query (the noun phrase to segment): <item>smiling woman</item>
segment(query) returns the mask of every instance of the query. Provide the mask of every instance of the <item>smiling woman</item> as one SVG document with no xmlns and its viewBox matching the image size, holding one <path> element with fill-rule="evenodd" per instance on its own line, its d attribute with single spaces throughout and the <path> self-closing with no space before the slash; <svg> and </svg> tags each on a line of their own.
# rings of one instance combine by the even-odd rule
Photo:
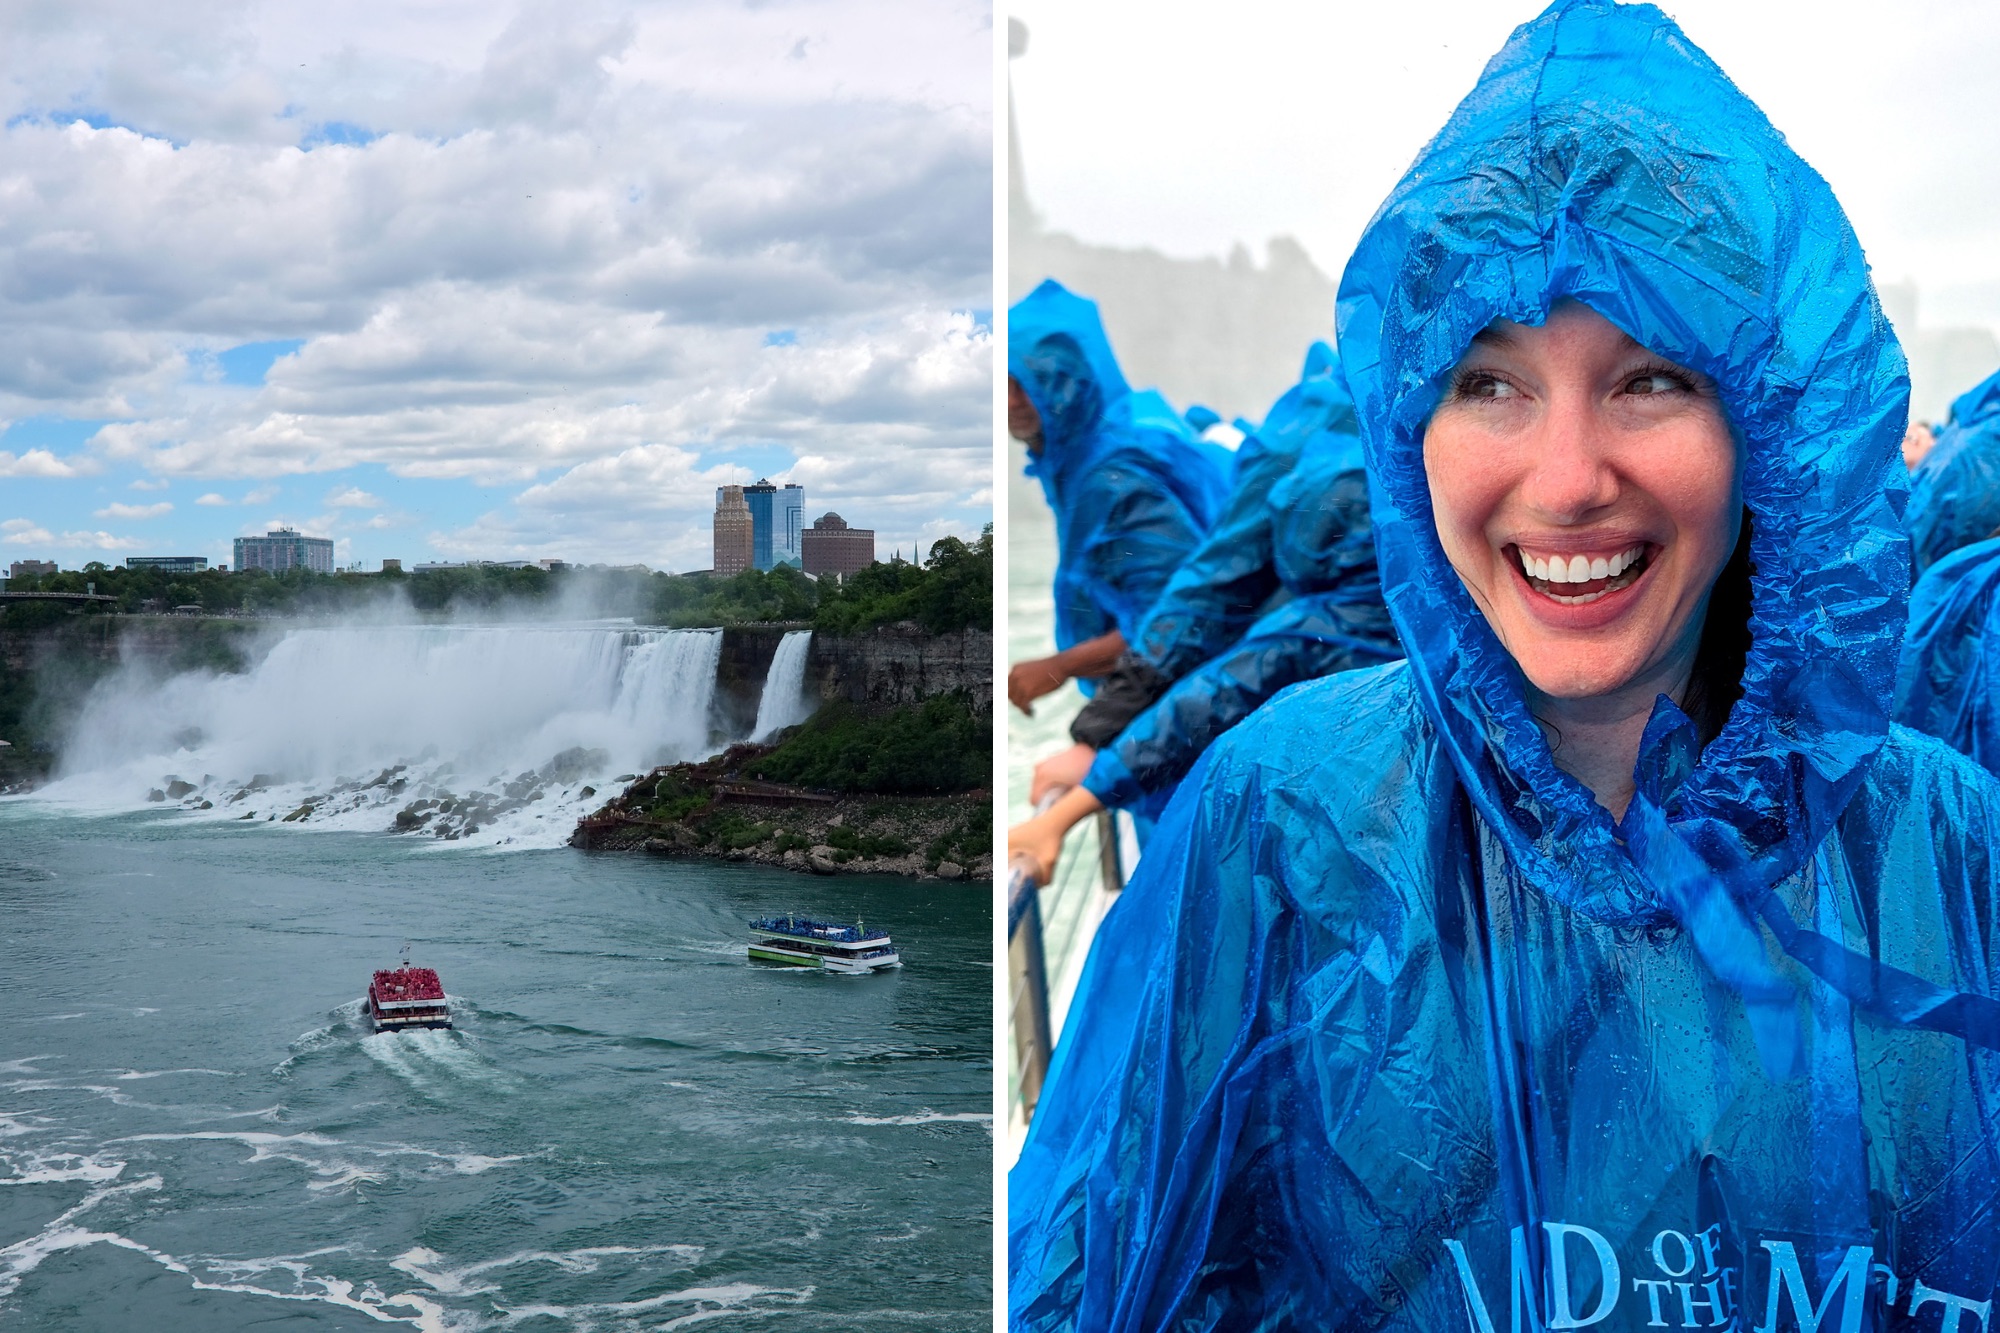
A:
<svg viewBox="0 0 2000 1333">
<path fill-rule="evenodd" d="M 1961 756 L 1888 721 L 1910 567 L 1901 520 L 1909 380 L 1853 230 L 1826 184 L 1715 65 L 1653 6 L 1559 0 L 1515 34 L 1374 216 L 1340 283 L 1338 351 L 1362 432 L 1382 593 L 1409 660 L 1295 687 L 1215 743 L 1179 791 L 1094 945 L 1010 1185 L 1011 1311 L 1017 1329 L 1551 1329 L 1701 1326 L 1792 1330 L 1931 1327 L 1991 1309 L 2000 1253 L 1988 1221 L 2000 1207 L 2000 939 L 2000 789 Z"/>
</svg>

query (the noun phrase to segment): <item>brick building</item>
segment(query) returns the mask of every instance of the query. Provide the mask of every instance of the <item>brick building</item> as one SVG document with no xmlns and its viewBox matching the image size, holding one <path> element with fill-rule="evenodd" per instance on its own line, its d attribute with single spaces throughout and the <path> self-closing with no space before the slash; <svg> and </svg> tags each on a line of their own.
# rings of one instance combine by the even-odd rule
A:
<svg viewBox="0 0 2000 1333">
<path fill-rule="evenodd" d="M 744 487 L 731 485 L 718 488 L 718 498 L 713 521 L 713 572 L 718 576 L 732 575 L 752 568 L 754 564 L 754 535 L 752 513 L 745 499 Z"/>
<path fill-rule="evenodd" d="M 851 528 L 837 513 L 828 512 L 801 533 L 803 572 L 816 576 L 828 574 L 844 576 L 858 572 L 875 562 L 875 530 Z"/>
</svg>

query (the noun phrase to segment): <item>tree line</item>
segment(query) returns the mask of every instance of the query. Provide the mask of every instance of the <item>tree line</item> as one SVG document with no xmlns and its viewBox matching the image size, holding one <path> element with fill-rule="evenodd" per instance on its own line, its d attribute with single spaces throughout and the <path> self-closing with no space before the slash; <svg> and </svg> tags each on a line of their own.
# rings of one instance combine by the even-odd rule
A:
<svg viewBox="0 0 2000 1333">
<path fill-rule="evenodd" d="M 80 570 L 10 579 L 7 591 L 94 592 L 115 599 L 81 612 L 65 603 L 16 603 L 0 611 L 0 627 L 32 628 L 101 609 L 130 614 L 171 613 L 186 607 L 208 616 L 321 617 L 368 611 L 400 602 L 424 614 L 503 614 L 620 617 L 675 627 L 719 627 L 778 622 L 809 624 L 817 631 L 842 634 L 909 620 L 934 633 L 991 626 L 993 540 L 990 523 L 975 543 L 948 536 L 934 544 L 921 566 L 895 557 L 842 579 L 812 578 L 789 567 L 719 577 L 613 569 L 465 566 L 415 572 L 318 574 L 302 570 L 182 573 L 90 563 Z"/>
</svg>

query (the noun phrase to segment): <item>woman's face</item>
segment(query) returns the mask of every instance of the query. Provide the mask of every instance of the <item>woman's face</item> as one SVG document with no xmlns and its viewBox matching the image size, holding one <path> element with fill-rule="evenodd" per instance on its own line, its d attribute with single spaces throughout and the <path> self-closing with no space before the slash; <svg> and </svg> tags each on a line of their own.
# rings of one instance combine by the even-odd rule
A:
<svg viewBox="0 0 2000 1333">
<path fill-rule="evenodd" d="M 1709 591 L 1734 549 L 1742 511 L 1736 449 L 1715 391 L 1700 375 L 1651 354 L 1597 313 L 1572 300 L 1558 305 L 1542 328 L 1499 321 L 1474 338 L 1425 430 L 1424 460 L 1441 545 L 1488 622 L 1538 692 L 1565 701 L 1598 698 L 1638 686 L 1647 694 L 1676 691 L 1692 666 Z"/>
</svg>

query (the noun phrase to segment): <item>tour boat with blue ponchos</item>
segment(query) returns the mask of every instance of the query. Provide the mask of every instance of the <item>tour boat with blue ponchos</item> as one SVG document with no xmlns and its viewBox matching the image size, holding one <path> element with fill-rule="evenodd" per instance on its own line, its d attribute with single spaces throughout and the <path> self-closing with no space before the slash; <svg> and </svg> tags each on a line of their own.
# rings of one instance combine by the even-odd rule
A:
<svg viewBox="0 0 2000 1333">
<path fill-rule="evenodd" d="M 900 966 L 900 959 L 886 930 L 819 921 L 797 916 L 756 918 L 750 922 L 754 932 L 748 953 L 752 960 L 793 966 L 812 967 L 843 973 L 858 974 Z"/>
</svg>

